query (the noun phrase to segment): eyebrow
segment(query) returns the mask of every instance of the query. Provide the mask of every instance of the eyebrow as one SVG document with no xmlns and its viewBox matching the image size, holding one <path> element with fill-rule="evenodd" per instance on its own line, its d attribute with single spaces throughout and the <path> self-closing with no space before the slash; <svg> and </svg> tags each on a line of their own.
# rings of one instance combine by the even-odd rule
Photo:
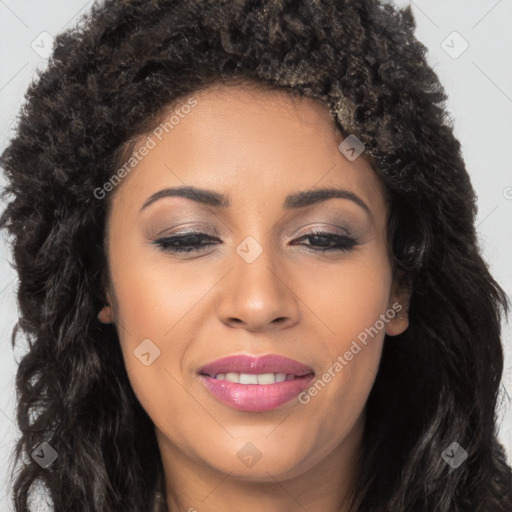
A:
<svg viewBox="0 0 512 512">
<path fill-rule="evenodd" d="M 293 209 L 304 208 L 323 201 L 333 198 L 337 198 L 349 200 L 357 204 L 371 216 L 371 210 L 364 201 L 354 193 L 348 190 L 333 188 L 323 188 L 297 192 L 287 196 L 283 205 L 284 209 Z M 217 208 L 226 209 L 230 207 L 230 201 L 227 196 L 214 191 L 188 186 L 168 188 L 160 190 L 153 194 L 146 200 L 141 208 L 141 211 L 153 203 L 160 199 L 168 197 L 183 197 L 205 205 Z"/>
</svg>

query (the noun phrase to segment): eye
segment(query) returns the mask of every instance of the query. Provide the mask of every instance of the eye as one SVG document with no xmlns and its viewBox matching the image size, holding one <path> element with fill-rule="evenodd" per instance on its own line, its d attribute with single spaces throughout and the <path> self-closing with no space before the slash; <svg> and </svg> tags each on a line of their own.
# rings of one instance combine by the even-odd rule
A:
<svg viewBox="0 0 512 512">
<path fill-rule="evenodd" d="M 163 251 L 171 253 L 197 253 L 203 251 L 209 247 L 216 244 L 221 243 L 218 239 L 205 233 L 187 233 L 183 234 L 166 237 L 155 240 L 152 243 L 160 247 Z M 295 242 L 308 239 L 311 244 L 303 244 L 310 250 L 314 252 L 341 251 L 349 251 L 357 244 L 357 240 L 345 234 L 337 234 L 320 231 L 313 231 L 295 240 Z M 291 245 L 300 245 L 294 243 Z"/>
<path fill-rule="evenodd" d="M 164 251 L 172 253 L 187 253 L 203 251 L 207 247 L 215 244 L 211 243 L 202 243 L 206 240 L 215 240 L 215 238 L 205 233 L 187 233 L 185 234 L 177 235 L 161 238 L 153 241 L 152 243 L 160 247 Z"/>
<path fill-rule="evenodd" d="M 297 240 L 301 240 L 308 239 L 312 245 L 306 245 L 306 247 L 314 252 L 339 251 L 344 252 L 353 249 L 356 244 L 357 246 L 357 240 L 348 235 L 331 233 L 327 232 L 315 230 L 298 238 Z"/>
</svg>

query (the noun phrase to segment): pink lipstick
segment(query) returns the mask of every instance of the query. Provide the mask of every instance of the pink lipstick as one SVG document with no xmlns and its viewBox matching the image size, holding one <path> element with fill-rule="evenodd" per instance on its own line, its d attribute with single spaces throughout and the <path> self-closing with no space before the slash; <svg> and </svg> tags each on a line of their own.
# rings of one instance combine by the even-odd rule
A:
<svg viewBox="0 0 512 512">
<path fill-rule="evenodd" d="M 282 356 L 270 354 L 258 357 L 246 355 L 235 355 L 220 359 L 206 365 L 199 371 L 201 378 L 209 392 L 224 404 L 242 411 L 255 412 L 260 412 L 272 410 L 289 401 L 298 395 L 309 386 L 314 376 L 314 370 L 297 361 Z"/>
</svg>

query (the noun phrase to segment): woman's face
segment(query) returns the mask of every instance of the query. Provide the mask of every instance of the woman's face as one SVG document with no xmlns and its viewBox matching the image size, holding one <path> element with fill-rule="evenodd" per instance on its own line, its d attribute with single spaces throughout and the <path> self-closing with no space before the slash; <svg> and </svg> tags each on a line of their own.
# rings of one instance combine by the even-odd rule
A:
<svg viewBox="0 0 512 512">
<path fill-rule="evenodd" d="M 308 98 L 293 98 L 286 93 L 239 85 L 211 87 L 192 96 L 198 103 L 189 109 L 176 106 L 180 119 L 148 134 L 141 144 L 149 148 L 136 167 L 117 185 L 107 226 L 110 286 L 106 296 L 113 310 L 106 308 L 99 314 L 100 321 L 115 321 L 129 378 L 135 394 L 154 423 L 162 457 L 260 482 L 297 476 L 322 464 L 351 457 L 357 450 L 364 423 L 364 408 L 378 369 L 385 331 L 394 336 L 408 327 L 404 303 L 393 282 L 386 240 L 386 207 L 382 186 L 363 156 L 349 160 L 337 147 L 343 139 L 325 108 Z M 265 365 L 235 358 L 230 366 L 210 365 L 224 357 L 241 356 L 270 356 Z M 186 198 L 159 191 L 190 186 L 209 193 Z M 324 188 L 342 192 L 318 197 L 310 193 Z M 403 303 L 402 318 L 398 318 L 396 301 Z M 297 362 L 289 367 L 278 356 Z"/>
</svg>

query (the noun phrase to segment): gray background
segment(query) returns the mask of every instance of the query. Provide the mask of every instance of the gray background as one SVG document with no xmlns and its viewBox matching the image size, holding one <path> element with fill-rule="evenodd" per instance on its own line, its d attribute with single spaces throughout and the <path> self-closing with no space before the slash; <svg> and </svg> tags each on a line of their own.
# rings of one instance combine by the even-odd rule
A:
<svg viewBox="0 0 512 512">
<path fill-rule="evenodd" d="M 512 290 L 512 169 L 512 38 L 512 0 L 415 0 L 395 0 L 396 5 L 404 6 L 411 4 L 417 24 L 416 36 L 428 49 L 428 60 L 438 74 L 449 96 L 448 108 L 455 122 L 455 133 L 461 143 L 465 161 L 479 199 L 478 230 L 483 251 L 495 277 L 510 297 Z M 75 25 L 81 15 L 90 9 L 93 1 L 75 0 L 0 0 L 0 41 L 1 63 L 0 86 L 0 153 L 4 149 L 10 134 L 11 125 L 23 101 L 24 92 L 38 69 L 44 69 L 46 53 L 51 47 L 51 36 Z M 0 341 L 1 349 L 0 367 L 0 510 L 13 510 L 6 496 L 9 491 L 7 480 L 8 464 L 17 432 L 14 422 L 14 382 L 16 363 L 22 353 L 22 348 L 11 349 L 10 336 L 17 317 L 15 294 L 16 275 L 9 264 L 10 258 L 2 231 L 0 246 Z M 500 411 L 500 438 L 507 448 L 509 460 L 512 464 L 512 406 L 508 396 L 512 397 L 512 327 L 504 323 L 504 340 L 506 347 L 506 368 L 502 391 L 503 404 Z M 0 186 L 6 183 L 0 175 Z"/>
</svg>

